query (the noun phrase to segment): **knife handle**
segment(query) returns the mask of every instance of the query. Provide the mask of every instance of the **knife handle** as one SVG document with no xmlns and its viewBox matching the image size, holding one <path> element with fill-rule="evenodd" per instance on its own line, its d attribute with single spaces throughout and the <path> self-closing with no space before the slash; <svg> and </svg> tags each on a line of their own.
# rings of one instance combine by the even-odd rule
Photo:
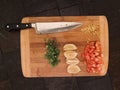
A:
<svg viewBox="0 0 120 90">
<path fill-rule="evenodd" d="M 12 24 L 8 24 L 5 26 L 5 30 L 9 31 L 14 30 L 19 30 L 23 29 L 32 28 L 31 23 L 10 23 Z"/>
</svg>

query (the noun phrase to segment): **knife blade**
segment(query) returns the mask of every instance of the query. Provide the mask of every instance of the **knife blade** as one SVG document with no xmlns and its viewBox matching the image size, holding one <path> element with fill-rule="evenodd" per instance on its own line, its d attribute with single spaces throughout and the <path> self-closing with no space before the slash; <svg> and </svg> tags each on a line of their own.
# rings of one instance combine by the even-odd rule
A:
<svg viewBox="0 0 120 90">
<path fill-rule="evenodd" d="M 61 32 L 71 30 L 76 28 L 82 25 L 82 23 L 76 22 L 39 22 L 35 23 L 23 23 L 11 24 L 7 24 L 5 27 L 5 28 L 7 31 L 16 30 L 24 29 L 29 28 L 34 28 L 37 34 L 45 34 L 50 33 Z"/>
</svg>

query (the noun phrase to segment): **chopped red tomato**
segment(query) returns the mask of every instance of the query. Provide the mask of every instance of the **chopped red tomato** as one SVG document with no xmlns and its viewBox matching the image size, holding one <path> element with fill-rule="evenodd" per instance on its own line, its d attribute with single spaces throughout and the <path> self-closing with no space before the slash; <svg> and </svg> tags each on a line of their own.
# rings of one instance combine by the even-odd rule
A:
<svg viewBox="0 0 120 90">
<path fill-rule="evenodd" d="M 103 54 L 101 52 L 101 45 L 99 41 L 91 41 L 93 42 L 89 42 L 88 46 L 87 44 L 86 46 L 83 53 L 81 54 L 82 58 L 84 58 L 86 63 L 87 69 L 88 72 L 93 73 L 100 73 L 101 69 L 102 71 L 103 59 L 102 61 Z"/>
</svg>

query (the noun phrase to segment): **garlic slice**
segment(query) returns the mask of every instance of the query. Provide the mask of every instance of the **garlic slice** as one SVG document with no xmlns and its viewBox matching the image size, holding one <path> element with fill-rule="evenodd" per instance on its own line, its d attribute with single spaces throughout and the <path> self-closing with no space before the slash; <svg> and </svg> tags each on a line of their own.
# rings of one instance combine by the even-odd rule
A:
<svg viewBox="0 0 120 90">
<path fill-rule="evenodd" d="M 67 72 L 73 74 L 75 74 L 81 71 L 80 67 L 74 64 L 70 64 L 67 68 Z"/>
<path fill-rule="evenodd" d="M 77 49 L 76 45 L 72 44 L 65 44 L 63 48 L 65 50 L 76 50 Z"/>
</svg>

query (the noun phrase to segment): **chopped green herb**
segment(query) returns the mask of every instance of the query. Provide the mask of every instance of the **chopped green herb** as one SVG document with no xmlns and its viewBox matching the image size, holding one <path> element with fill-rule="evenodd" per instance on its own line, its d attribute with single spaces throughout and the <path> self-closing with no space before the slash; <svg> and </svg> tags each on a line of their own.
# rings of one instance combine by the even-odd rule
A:
<svg viewBox="0 0 120 90">
<path fill-rule="evenodd" d="M 60 52 L 58 48 L 56 46 L 56 41 L 54 40 L 49 39 L 45 44 L 46 44 L 46 48 L 47 50 L 45 56 L 46 59 L 48 59 L 49 64 L 53 65 L 51 66 L 56 66 L 59 62 L 58 57 Z"/>
</svg>

